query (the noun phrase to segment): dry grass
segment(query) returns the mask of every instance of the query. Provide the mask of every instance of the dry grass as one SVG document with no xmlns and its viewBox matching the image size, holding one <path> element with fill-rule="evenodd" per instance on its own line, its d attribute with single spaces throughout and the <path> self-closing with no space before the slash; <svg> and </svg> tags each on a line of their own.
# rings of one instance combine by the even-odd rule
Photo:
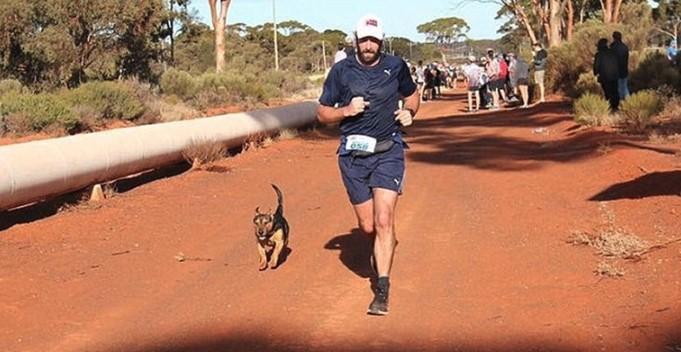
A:
<svg viewBox="0 0 681 352">
<path fill-rule="evenodd" d="M 658 118 L 662 121 L 681 122 L 681 97 L 675 97 L 670 100 L 665 104 L 664 108 L 660 114 L 658 114 Z"/>
<path fill-rule="evenodd" d="M 298 136 L 299 134 L 298 130 L 292 129 L 284 129 L 279 132 L 279 134 L 277 138 L 279 140 L 287 140 L 292 139 Z"/>
<path fill-rule="evenodd" d="M 625 274 L 624 270 L 608 262 L 602 261 L 598 265 L 594 272 L 597 276 L 603 276 L 613 278 L 621 277 Z"/>
<path fill-rule="evenodd" d="M 600 142 L 598 145 L 597 152 L 600 154 L 604 155 L 609 153 L 612 152 L 613 148 L 611 146 L 610 142 Z"/>
<path fill-rule="evenodd" d="M 108 183 L 103 185 L 103 192 L 105 199 L 109 199 L 117 195 L 118 193 L 116 185 L 113 183 Z"/>
<path fill-rule="evenodd" d="M 583 231 L 574 231 L 569 237 L 567 242 L 574 245 L 588 246 L 594 249 L 599 256 L 612 260 L 611 262 L 601 261 L 593 272 L 600 276 L 613 277 L 619 277 L 624 275 L 624 271 L 616 267 L 612 261 L 621 260 L 640 260 L 642 256 L 658 246 L 652 246 L 637 236 L 629 233 L 622 229 L 615 226 L 615 214 L 607 207 L 606 203 L 602 202 L 599 205 L 599 210 L 604 223 L 604 226 L 595 233 L 591 233 Z"/>
<path fill-rule="evenodd" d="M 183 120 L 196 118 L 201 116 L 201 113 L 197 110 L 190 107 L 181 101 L 173 101 L 170 99 L 155 98 L 145 102 L 148 111 L 150 111 L 153 115 L 158 116 L 157 118 L 159 122 L 167 122 Z"/>
<path fill-rule="evenodd" d="M 675 144 L 681 142 L 681 133 L 666 133 L 663 131 L 653 130 L 648 136 L 648 142 L 655 144 Z"/>
<path fill-rule="evenodd" d="M 647 242 L 634 235 L 626 233 L 621 229 L 609 228 L 601 231 L 595 234 L 591 234 L 584 232 L 577 232 L 573 233 L 571 238 L 568 239 L 568 243 L 579 245 L 586 245 L 595 249 L 598 255 L 613 258 L 630 259 L 641 258 L 639 257 L 652 247 Z"/>
<path fill-rule="evenodd" d="M 193 169 L 201 169 L 208 166 L 216 161 L 220 160 L 226 156 L 226 147 L 221 143 L 213 140 L 199 139 L 192 139 L 182 152 L 182 154 L 186 161 L 191 164 Z"/>
<path fill-rule="evenodd" d="M 251 150 L 255 150 L 268 147 L 272 145 L 274 141 L 273 141 L 272 137 L 265 133 L 257 133 L 248 136 L 244 142 L 242 148 L 243 152 Z"/>
</svg>

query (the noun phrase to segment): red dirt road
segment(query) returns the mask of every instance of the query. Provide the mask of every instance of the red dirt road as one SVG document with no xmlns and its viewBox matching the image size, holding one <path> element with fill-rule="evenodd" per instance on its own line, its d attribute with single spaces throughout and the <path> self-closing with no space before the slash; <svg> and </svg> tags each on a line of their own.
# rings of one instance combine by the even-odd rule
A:
<svg viewBox="0 0 681 352">
<path fill-rule="evenodd" d="M 601 258 L 591 249 L 565 243 L 573 231 L 594 231 L 610 223 L 656 245 L 681 237 L 681 159 L 678 145 L 654 145 L 602 131 L 577 128 L 570 120 L 568 103 L 550 102 L 533 108 L 464 115 L 461 94 L 424 104 L 415 125 L 407 129 L 409 146 L 405 194 L 398 203 L 398 249 L 392 276 L 391 313 L 385 318 L 365 315 L 371 296 L 368 271 L 369 241 L 359 233 L 338 174 L 335 155 L 337 131 L 328 127 L 224 160 L 212 171 L 164 170 L 174 176 L 147 182 L 146 177 L 118 183 L 121 192 L 98 207 L 82 206 L 55 214 L 48 205 L 0 214 L 0 345 L 3 351 L 326 351 L 681 351 L 681 244 L 673 243 L 644 255 L 642 261 L 615 261 L 626 273 L 620 278 L 602 278 L 593 273 Z M 285 213 L 291 225 L 291 254 L 279 269 L 259 272 L 251 220 L 255 206 L 274 207 L 275 196 L 269 183 L 276 183 L 285 193 Z"/>
</svg>

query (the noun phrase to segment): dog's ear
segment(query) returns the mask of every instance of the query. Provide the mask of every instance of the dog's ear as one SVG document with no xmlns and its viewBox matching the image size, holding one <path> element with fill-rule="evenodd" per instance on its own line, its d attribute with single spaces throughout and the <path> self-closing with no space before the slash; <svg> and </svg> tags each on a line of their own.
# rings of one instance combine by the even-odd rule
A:
<svg viewBox="0 0 681 352">
<path fill-rule="evenodd" d="M 259 206 L 255 208 L 255 210 L 256 214 L 260 215 L 261 214 L 259 210 Z"/>
</svg>

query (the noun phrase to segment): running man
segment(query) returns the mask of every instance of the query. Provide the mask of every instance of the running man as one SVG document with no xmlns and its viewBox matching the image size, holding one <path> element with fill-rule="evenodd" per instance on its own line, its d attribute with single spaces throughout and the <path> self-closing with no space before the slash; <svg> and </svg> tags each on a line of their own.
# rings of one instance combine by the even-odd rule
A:
<svg viewBox="0 0 681 352">
<path fill-rule="evenodd" d="M 381 19 L 368 14 L 359 20 L 356 29 L 356 55 L 345 59 L 333 66 L 325 82 L 319 102 L 318 117 L 321 123 L 340 123 L 341 140 L 338 155 L 341 176 L 361 230 L 374 238 L 373 254 L 378 278 L 373 300 L 368 309 L 368 315 L 388 315 L 389 279 L 396 244 L 395 221 L 397 199 L 402 190 L 405 170 L 405 144 L 402 138 L 401 128 L 411 125 L 420 104 L 419 93 L 406 64 L 402 59 L 382 52 L 384 35 Z M 403 101 L 404 108 L 400 108 L 399 101 Z"/>
</svg>

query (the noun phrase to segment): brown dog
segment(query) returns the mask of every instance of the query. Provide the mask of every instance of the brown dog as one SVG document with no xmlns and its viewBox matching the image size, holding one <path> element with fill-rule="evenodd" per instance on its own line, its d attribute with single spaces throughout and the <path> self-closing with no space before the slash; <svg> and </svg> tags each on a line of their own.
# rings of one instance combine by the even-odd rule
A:
<svg viewBox="0 0 681 352">
<path fill-rule="evenodd" d="M 257 241 L 258 252 L 259 256 L 259 270 L 265 270 L 268 266 L 273 269 L 278 266 L 281 252 L 288 245 L 289 227 L 287 220 L 283 217 L 283 197 L 282 193 L 276 185 L 271 184 L 277 195 L 278 205 L 274 213 L 261 213 L 258 206 L 255 210 L 256 214 L 253 219 Z"/>
</svg>

